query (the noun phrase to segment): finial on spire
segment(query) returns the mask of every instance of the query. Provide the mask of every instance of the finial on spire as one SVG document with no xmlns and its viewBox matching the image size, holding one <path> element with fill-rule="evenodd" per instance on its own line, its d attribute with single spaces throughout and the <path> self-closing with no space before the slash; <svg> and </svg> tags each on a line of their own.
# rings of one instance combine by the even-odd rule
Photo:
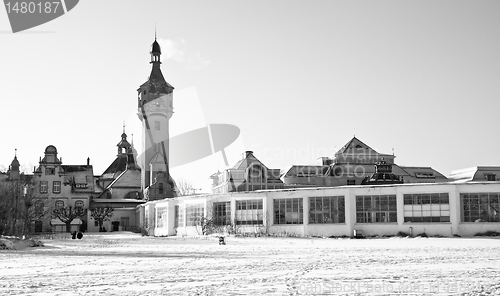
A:
<svg viewBox="0 0 500 296">
<path fill-rule="evenodd" d="M 125 122 L 123 119 L 123 133 L 125 133 Z"/>
<path fill-rule="evenodd" d="M 17 148 L 15 148 L 15 157 L 17 157 Z"/>
<path fill-rule="evenodd" d="M 157 38 L 156 33 L 156 21 L 155 24 L 155 42 Z"/>
</svg>

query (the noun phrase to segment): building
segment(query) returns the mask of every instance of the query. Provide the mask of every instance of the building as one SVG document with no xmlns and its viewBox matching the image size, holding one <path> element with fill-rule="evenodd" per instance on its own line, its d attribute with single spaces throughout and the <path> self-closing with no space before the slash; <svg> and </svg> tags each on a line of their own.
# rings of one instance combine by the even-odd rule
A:
<svg viewBox="0 0 500 296">
<path fill-rule="evenodd" d="M 448 183 L 421 183 L 381 185 L 360 185 L 272 190 L 178 197 L 173 199 L 150 202 L 140 207 L 147 220 L 150 233 L 158 236 L 169 235 L 201 235 L 207 228 L 220 234 L 235 233 L 275 234 L 320 237 L 365 235 L 391 236 L 403 233 L 414 236 L 424 233 L 431 236 L 472 236 L 490 231 L 500 232 L 500 182 L 496 181 L 484 182 Z M 206 227 L 207 221 L 211 221 L 212 228 Z"/>
<path fill-rule="evenodd" d="M 404 183 L 432 183 L 447 182 L 448 180 L 445 176 L 434 169 L 430 167 L 410 167 L 397 165 L 394 161 L 395 156 L 391 154 L 385 154 L 379 153 L 354 136 L 350 141 L 343 146 L 332 158 L 326 157 L 319 157 L 319 165 L 293 165 L 283 170 L 281 176 L 284 184 L 284 188 L 291 188 L 324 187 L 351 185 L 360 185 L 375 174 L 376 166 L 382 162 L 386 165 L 390 166 L 391 174 Z"/>
<path fill-rule="evenodd" d="M 283 189 L 283 183 L 280 179 L 280 169 L 269 169 L 259 160 L 253 155 L 253 151 L 246 151 L 243 158 L 239 161 L 231 168 L 214 174 L 209 177 L 213 180 L 212 191 L 215 194 L 233 192 L 250 191 L 272 189 Z"/>
<path fill-rule="evenodd" d="M 124 129 L 120 140 L 117 145 L 118 151 L 116 158 L 96 181 L 97 188 L 96 193 L 91 199 L 90 208 L 90 212 L 98 208 L 110 208 L 114 210 L 109 220 L 103 222 L 103 227 L 108 231 L 136 230 L 135 211 L 136 206 L 145 202 L 144 196 L 141 186 L 141 171 L 136 162 L 136 153 L 133 145 L 128 142 Z M 93 221 L 89 225 L 88 230 L 94 232 L 99 231 L 99 222 L 92 218 L 89 212 L 89 221 Z"/>
<path fill-rule="evenodd" d="M 59 158 L 56 146 L 50 145 L 45 148 L 44 157 L 40 159 L 38 168 L 35 168 L 33 175 L 34 196 L 36 197 L 35 210 L 39 212 L 47 212 L 43 219 L 35 222 L 35 232 L 50 232 L 54 231 L 59 232 L 66 231 L 66 225 L 58 219 L 52 219 L 50 214 L 54 209 L 66 207 L 88 209 L 91 197 L 95 189 L 94 183 L 93 168 L 88 157 L 85 165 L 63 165 L 62 158 Z M 75 218 L 71 223 L 71 230 L 80 231 L 86 231 L 87 227 L 88 217 Z"/>
<path fill-rule="evenodd" d="M 459 182 L 482 181 L 500 181 L 500 166 L 478 166 L 474 167 L 452 171 L 449 179 L 455 182 Z"/>
<path fill-rule="evenodd" d="M 138 116 L 142 123 L 142 153 L 138 159 L 141 172 L 141 187 L 148 200 L 155 200 L 174 197 L 176 195 L 174 182 L 170 175 L 169 168 L 169 121 L 173 113 L 173 93 L 174 87 L 165 81 L 160 66 L 161 47 L 155 39 L 151 47 L 151 59 L 152 69 L 148 80 L 138 88 Z"/>
</svg>

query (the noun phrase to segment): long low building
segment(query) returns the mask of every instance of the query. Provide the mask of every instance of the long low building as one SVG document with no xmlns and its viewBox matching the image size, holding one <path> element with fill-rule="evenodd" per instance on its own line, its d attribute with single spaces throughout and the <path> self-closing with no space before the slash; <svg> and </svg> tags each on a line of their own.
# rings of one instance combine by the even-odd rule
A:
<svg viewBox="0 0 500 296">
<path fill-rule="evenodd" d="M 361 234 L 365 236 L 389 236 L 404 233 L 414 236 L 424 233 L 430 236 L 470 236 L 491 231 L 500 232 L 500 181 L 492 182 L 444 183 L 347 186 L 269 190 L 208 195 L 185 196 L 166 200 L 153 201 L 137 207 L 136 215 L 142 229 L 156 236 L 186 236 L 214 233 L 249 233 L 300 236 L 352 236 Z"/>
</svg>

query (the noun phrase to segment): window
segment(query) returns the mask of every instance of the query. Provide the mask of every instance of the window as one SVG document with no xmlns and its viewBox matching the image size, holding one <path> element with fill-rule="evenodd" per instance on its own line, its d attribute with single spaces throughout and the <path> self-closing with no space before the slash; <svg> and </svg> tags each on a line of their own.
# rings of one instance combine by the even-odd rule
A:
<svg viewBox="0 0 500 296">
<path fill-rule="evenodd" d="M 259 165 L 252 165 L 252 166 L 248 168 L 248 182 L 251 183 L 264 183 L 265 181 L 265 175 L 263 168 Z"/>
<path fill-rule="evenodd" d="M 55 173 L 55 168 L 46 168 L 45 170 L 45 174 L 48 175 L 54 175 Z"/>
<path fill-rule="evenodd" d="M 160 122 L 159 121 L 155 121 L 155 130 L 160 130 Z"/>
<path fill-rule="evenodd" d="M 460 196 L 462 212 L 462 222 L 480 222 L 478 221 L 487 222 L 500 222 L 500 193 L 498 192 L 488 193 L 461 193 Z"/>
<path fill-rule="evenodd" d="M 178 222 L 179 216 L 179 207 L 177 204 L 174 208 L 174 228 L 178 228 L 179 220 Z"/>
<path fill-rule="evenodd" d="M 160 182 L 159 185 L 159 194 L 163 194 L 164 192 L 164 184 Z"/>
<path fill-rule="evenodd" d="M 263 225 L 263 200 L 259 199 L 255 200 L 246 200 L 236 201 L 236 208 L 235 217 L 237 225 Z M 230 214 L 230 208 L 229 211 Z"/>
<path fill-rule="evenodd" d="M 485 174 L 486 180 L 489 181 L 496 181 L 496 174 Z"/>
<path fill-rule="evenodd" d="M 35 204 L 35 213 L 38 215 L 42 215 L 44 211 L 44 203 L 41 201 L 36 201 Z"/>
<path fill-rule="evenodd" d="M 427 194 L 404 194 L 404 222 L 450 222 L 450 212 L 449 197 L 448 193 L 429 193 Z"/>
<path fill-rule="evenodd" d="M 57 194 L 61 192 L 61 181 L 53 181 L 53 193 Z"/>
<path fill-rule="evenodd" d="M 97 221 L 98 220 L 94 221 L 94 226 L 97 227 L 99 226 L 99 222 Z"/>
<path fill-rule="evenodd" d="M 186 217 L 187 219 L 186 226 L 196 226 L 200 225 L 201 220 L 204 218 L 204 205 L 202 204 L 197 204 L 193 205 L 187 205 L 186 210 Z"/>
<path fill-rule="evenodd" d="M 345 205 L 344 196 L 327 196 L 323 197 L 309 197 L 309 223 L 315 224 L 338 223 L 345 223 Z"/>
<path fill-rule="evenodd" d="M 355 185 L 356 183 L 354 179 L 351 179 L 347 180 L 347 185 Z"/>
<path fill-rule="evenodd" d="M 48 181 L 40 181 L 40 193 L 48 193 Z"/>
<path fill-rule="evenodd" d="M 120 225 L 125 228 L 126 226 L 127 228 L 130 224 L 130 218 L 128 217 L 121 217 L 120 220 Z M 165 217 L 166 219 L 166 214 Z"/>
<path fill-rule="evenodd" d="M 62 209 L 64 206 L 64 201 L 59 200 L 55 202 L 55 209 L 58 210 Z"/>
<path fill-rule="evenodd" d="M 214 225 L 230 225 L 231 223 L 231 202 L 227 201 L 229 202 L 214 202 L 213 205 L 213 221 Z"/>
<path fill-rule="evenodd" d="M 273 203 L 274 209 L 274 224 L 303 224 L 303 203 L 302 198 L 291 198 L 287 199 L 274 199 Z"/>
<path fill-rule="evenodd" d="M 175 227 L 184 227 L 185 223 L 184 218 L 184 207 L 180 206 L 176 206 L 177 216 L 178 217 L 177 222 Z"/>
<path fill-rule="evenodd" d="M 161 207 L 163 208 L 157 208 L 157 220 L 156 225 L 158 228 L 162 228 L 167 226 L 167 208 L 165 207 Z"/>
<path fill-rule="evenodd" d="M 78 208 L 83 209 L 84 205 L 84 202 L 80 200 L 76 200 L 78 201 L 75 201 L 75 208 Z"/>
<path fill-rule="evenodd" d="M 367 195 L 363 196 L 356 196 L 356 223 L 384 223 L 397 222 L 397 218 L 396 195 Z"/>
</svg>

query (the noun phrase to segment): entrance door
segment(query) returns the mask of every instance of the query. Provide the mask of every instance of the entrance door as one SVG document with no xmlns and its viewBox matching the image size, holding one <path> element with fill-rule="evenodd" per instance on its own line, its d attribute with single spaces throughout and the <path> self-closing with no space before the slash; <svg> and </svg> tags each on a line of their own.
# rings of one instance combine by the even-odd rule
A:
<svg viewBox="0 0 500 296">
<path fill-rule="evenodd" d="M 43 225 L 42 221 L 35 221 L 35 232 L 40 233 L 38 232 L 42 232 Z"/>
<path fill-rule="evenodd" d="M 119 221 L 113 221 L 112 224 L 112 231 L 119 231 L 119 227 L 120 223 Z"/>
</svg>

